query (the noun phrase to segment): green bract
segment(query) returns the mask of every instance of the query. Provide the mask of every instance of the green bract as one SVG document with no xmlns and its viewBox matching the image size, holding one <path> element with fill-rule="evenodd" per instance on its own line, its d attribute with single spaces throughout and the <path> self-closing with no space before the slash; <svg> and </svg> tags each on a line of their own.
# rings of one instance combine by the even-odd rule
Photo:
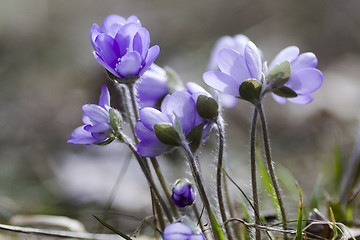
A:
<svg viewBox="0 0 360 240">
<path fill-rule="evenodd" d="M 111 108 L 109 109 L 110 123 L 112 129 L 116 135 L 122 130 L 122 123 L 123 123 L 121 114 L 115 109 Z"/>
<path fill-rule="evenodd" d="M 259 81 L 255 80 L 245 80 L 240 86 L 239 91 L 240 97 L 244 98 L 243 99 L 253 103 L 260 99 L 260 96 L 262 87 Z"/>
<path fill-rule="evenodd" d="M 177 146 L 181 145 L 181 140 L 179 135 L 172 125 L 164 124 L 155 124 L 154 126 L 154 130 L 155 134 L 159 141 L 163 143 L 168 145 Z"/>
<path fill-rule="evenodd" d="M 289 80 L 291 72 L 290 66 L 290 62 L 289 61 L 285 61 L 283 62 L 278 64 L 272 68 L 268 74 L 268 81 L 270 84 L 272 89 L 273 88 L 277 88 L 282 86 Z"/>
<path fill-rule="evenodd" d="M 218 115 L 218 103 L 213 98 L 205 96 L 206 95 L 199 95 L 197 99 L 196 105 L 196 109 L 199 115 L 202 117 L 206 119 L 213 119 L 217 117 Z"/>
</svg>

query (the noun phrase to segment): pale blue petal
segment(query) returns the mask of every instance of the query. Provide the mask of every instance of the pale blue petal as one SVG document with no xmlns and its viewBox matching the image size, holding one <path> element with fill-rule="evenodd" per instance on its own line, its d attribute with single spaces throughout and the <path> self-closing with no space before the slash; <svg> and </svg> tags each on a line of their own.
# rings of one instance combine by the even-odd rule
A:
<svg viewBox="0 0 360 240">
<path fill-rule="evenodd" d="M 154 108 L 148 107 L 144 107 L 146 108 L 141 109 L 139 113 L 139 116 L 143 124 L 149 129 L 153 130 L 153 126 L 156 124 L 171 124 L 170 120 L 169 119 L 165 114 Z"/>
<path fill-rule="evenodd" d="M 260 81 L 261 80 L 262 70 L 262 64 L 261 55 L 256 46 L 253 42 L 249 41 L 246 46 L 244 51 L 245 57 L 245 61 L 248 68 L 250 74 L 252 79 L 253 78 L 256 79 Z"/>
<path fill-rule="evenodd" d="M 313 97 L 312 96 L 308 94 L 309 95 L 300 95 L 294 98 L 288 98 L 287 100 L 296 104 L 302 104 L 300 105 L 307 104 L 308 104 L 312 102 L 313 101 Z"/>
<path fill-rule="evenodd" d="M 137 152 L 141 155 L 145 157 L 156 157 L 162 154 L 167 151 L 170 147 L 169 145 L 164 144 L 157 140 L 141 140 L 137 146 Z"/>
<path fill-rule="evenodd" d="M 87 105 L 83 105 L 82 109 L 87 116 L 92 120 L 98 122 L 109 122 L 109 113 L 103 108 L 95 104 L 85 104 Z"/>
<path fill-rule="evenodd" d="M 300 52 L 298 47 L 294 46 L 290 46 L 282 50 L 274 59 L 271 63 L 269 67 L 269 71 L 270 70 L 276 65 L 285 61 L 289 61 L 290 63 L 298 57 L 299 53 Z"/>
<path fill-rule="evenodd" d="M 67 143 L 78 144 L 91 144 L 95 142 L 96 140 L 92 137 L 91 133 L 84 130 L 85 125 L 84 125 L 75 129 L 71 135 L 69 141 L 68 139 Z"/>
<path fill-rule="evenodd" d="M 148 50 L 147 55 L 145 61 L 142 66 L 142 68 L 139 73 L 139 76 L 145 73 L 150 67 L 158 56 L 160 51 L 160 47 L 158 45 L 154 45 Z"/>
<path fill-rule="evenodd" d="M 234 78 L 233 77 L 221 72 L 215 71 L 208 71 L 210 72 L 205 72 L 203 75 L 203 79 L 207 85 L 208 85 L 221 92 L 235 96 L 235 97 L 239 97 L 239 91 L 240 83 L 236 82 Z"/>
<path fill-rule="evenodd" d="M 99 100 L 99 106 L 103 107 L 104 109 L 109 110 L 110 108 L 110 94 L 108 88 L 107 89 L 106 85 L 103 85 L 101 90 L 101 94 Z"/>
</svg>

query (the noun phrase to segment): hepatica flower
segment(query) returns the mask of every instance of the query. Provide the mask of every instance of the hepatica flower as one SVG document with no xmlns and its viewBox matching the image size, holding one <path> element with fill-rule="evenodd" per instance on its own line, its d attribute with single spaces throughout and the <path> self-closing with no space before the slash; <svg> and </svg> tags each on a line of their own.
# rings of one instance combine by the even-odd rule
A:
<svg viewBox="0 0 360 240">
<path fill-rule="evenodd" d="M 217 60 L 220 71 L 209 71 L 204 73 L 203 76 L 204 81 L 210 86 L 221 92 L 232 95 L 236 97 L 240 98 L 240 86 L 244 81 L 249 80 L 254 80 L 260 83 L 262 82 L 263 75 L 262 73 L 263 67 L 261 57 L 261 53 L 255 45 L 255 44 L 250 41 L 248 41 L 245 46 L 243 51 L 241 52 L 232 49 L 226 48 L 219 51 L 217 56 Z"/>
<path fill-rule="evenodd" d="M 299 104 L 307 104 L 313 101 L 311 94 L 320 88 L 323 82 L 323 75 L 320 70 L 316 69 L 317 64 L 318 62 L 316 57 L 313 53 L 309 52 L 303 53 L 299 55 L 299 51 L 298 47 L 294 46 L 290 46 L 281 51 L 274 59 L 269 66 L 269 72 L 273 69 L 279 64 L 288 61 L 290 64 L 290 77 L 284 86 L 289 88 L 296 93 L 297 96 L 292 98 L 288 98 L 272 93 L 273 98 L 278 102 L 283 104 L 287 100 Z"/>
<path fill-rule="evenodd" d="M 83 125 L 75 129 L 70 138 L 67 142 L 75 144 L 89 144 L 100 143 L 108 139 L 109 134 L 112 132 L 112 127 L 110 122 L 111 115 L 115 114 L 118 112 L 110 107 L 110 96 L 107 87 L 103 84 L 100 97 L 98 105 L 94 104 L 87 104 L 83 105 L 82 109 L 84 113 L 83 118 Z M 112 111 L 112 114 L 108 113 Z"/>
<path fill-rule="evenodd" d="M 187 224 L 183 222 L 174 222 L 166 227 L 163 232 L 163 240 L 206 240 L 206 239 L 203 233 L 195 226 L 188 226 L 191 225 L 195 225 L 193 224 Z"/>
<path fill-rule="evenodd" d="M 192 84 L 188 84 L 192 87 L 191 91 L 187 90 L 177 91 L 165 97 L 161 105 L 161 111 L 151 107 L 146 107 L 140 110 L 139 115 L 140 118 L 135 127 L 135 132 L 140 141 L 137 146 L 137 150 L 140 155 L 147 157 L 154 157 L 160 155 L 168 150 L 169 148 L 182 145 L 183 137 L 186 137 L 190 142 L 190 146 L 194 151 L 198 146 L 202 139 L 203 133 L 208 132 L 210 124 L 207 120 L 200 116 L 197 110 L 197 104 L 196 100 L 205 93 L 201 94 L 197 92 L 203 89 L 199 86 L 197 87 Z"/>
<path fill-rule="evenodd" d="M 159 108 L 161 100 L 170 92 L 167 81 L 167 75 L 165 70 L 155 64 L 152 64 L 149 70 L 145 72 L 143 76 L 136 82 L 137 93 L 138 97 L 138 103 L 140 108 L 149 107 Z"/>
<path fill-rule="evenodd" d="M 121 78 L 138 77 L 144 74 L 159 54 L 159 47 L 156 45 L 149 48 L 150 44 L 150 34 L 141 24 L 137 17 L 132 16 L 127 19 L 117 15 L 111 15 L 105 18 L 100 28 L 97 24 L 93 25 L 90 32 L 90 36 L 91 42 L 94 48 L 94 55 L 98 62 L 110 73 L 117 78 Z"/>
</svg>

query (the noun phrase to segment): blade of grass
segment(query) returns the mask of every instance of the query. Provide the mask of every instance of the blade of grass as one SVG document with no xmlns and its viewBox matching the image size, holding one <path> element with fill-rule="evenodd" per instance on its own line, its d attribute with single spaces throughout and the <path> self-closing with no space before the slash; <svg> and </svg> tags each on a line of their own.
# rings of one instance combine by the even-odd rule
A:
<svg viewBox="0 0 360 240">
<path fill-rule="evenodd" d="M 130 237 L 123 233 L 113 227 L 106 223 L 105 222 L 94 215 L 93 215 L 96 220 L 98 221 L 107 228 L 109 229 L 123 238 L 127 240 L 133 240 Z"/>
<path fill-rule="evenodd" d="M 214 209 L 212 208 L 211 207 L 210 218 L 211 224 L 214 234 L 215 232 L 216 238 L 216 239 L 221 240 L 226 240 L 224 233 L 222 229 L 222 228 L 218 222 L 214 213 Z"/>
<path fill-rule="evenodd" d="M 257 148 L 257 158 L 258 164 L 262 178 L 264 184 L 267 190 L 271 197 L 272 203 L 276 212 L 278 219 L 282 219 L 282 215 L 281 215 L 279 203 L 277 198 L 276 193 L 271 180 L 268 172 L 266 168 L 263 160 L 261 156 L 261 153 L 259 148 Z"/>
<path fill-rule="evenodd" d="M 299 201 L 298 213 L 297 226 L 296 236 L 296 240 L 303 240 L 302 230 L 303 220 L 303 200 L 301 190 L 299 185 L 297 183 L 296 186 L 298 191 L 299 197 L 300 198 Z"/>
</svg>

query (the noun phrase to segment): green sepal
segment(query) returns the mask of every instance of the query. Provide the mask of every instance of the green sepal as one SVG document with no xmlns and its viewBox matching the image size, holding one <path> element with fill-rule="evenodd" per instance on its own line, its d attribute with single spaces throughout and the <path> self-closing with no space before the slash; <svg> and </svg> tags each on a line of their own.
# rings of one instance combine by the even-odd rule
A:
<svg viewBox="0 0 360 240">
<path fill-rule="evenodd" d="M 218 115 L 218 108 L 219 108 L 218 104 L 215 99 L 211 98 L 213 97 L 208 97 L 204 95 L 199 95 L 197 99 L 196 106 L 197 111 L 199 115 L 203 118 L 208 119 L 215 119 Z"/>
<path fill-rule="evenodd" d="M 123 123 L 121 114 L 116 109 L 110 108 L 109 111 L 110 121 L 110 125 L 116 136 L 122 129 L 122 125 Z"/>
<path fill-rule="evenodd" d="M 193 128 L 191 130 L 186 136 L 187 141 L 189 142 L 189 146 L 193 154 L 197 150 L 201 143 L 202 139 L 204 124 L 205 123 L 201 123 Z"/>
<path fill-rule="evenodd" d="M 177 146 L 181 145 L 181 142 L 180 137 L 178 133 L 172 125 L 164 124 L 155 124 L 154 126 L 154 130 L 155 134 L 159 141 L 163 143 L 168 145 Z"/>
<path fill-rule="evenodd" d="M 174 92 L 178 90 L 183 89 L 183 82 L 179 75 L 171 68 L 167 66 L 164 69 L 166 73 L 167 77 L 167 83 L 170 90 L 170 92 Z"/>
<path fill-rule="evenodd" d="M 272 90 L 273 93 L 281 97 L 289 98 L 293 98 L 298 96 L 296 92 L 289 88 L 285 86 L 282 86 Z"/>
<path fill-rule="evenodd" d="M 107 145 L 114 141 L 115 139 L 115 137 L 111 134 L 109 134 L 109 137 L 105 140 L 101 142 L 93 143 L 95 145 L 104 146 L 102 145 Z"/>
<path fill-rule="evenodd" d="M 247 80 L 243 82 L 240 86 L 239 91 L 240 97 L 247 101 L 254 103 L 255 102 L 260 99 L 260 96 L 262 87 L 259 81 L 252 79 L 251 80 Z"/>
<path fill-rule="evenodd" d="M 139 79 L 141 78 L 138 76 L 132 77 L 120 78 L 116 76 L 107 70 L 106 70 L 108 75 L 111 80 L 117 83 L 128 84 L 132 84 L 134 83 Z"/>
<path fill-rule="evenodd" d="M 285 61 L 283 62 L 278 64 L 273 67 L 268 74 L 268 81 L 270 84 L 272 89 L 273 87 L 274 89 L 282 86 L 286 83 L 287 83 L 290 77 L 291 72 L 290 63 L 289 61 Z"/>
</svg>

